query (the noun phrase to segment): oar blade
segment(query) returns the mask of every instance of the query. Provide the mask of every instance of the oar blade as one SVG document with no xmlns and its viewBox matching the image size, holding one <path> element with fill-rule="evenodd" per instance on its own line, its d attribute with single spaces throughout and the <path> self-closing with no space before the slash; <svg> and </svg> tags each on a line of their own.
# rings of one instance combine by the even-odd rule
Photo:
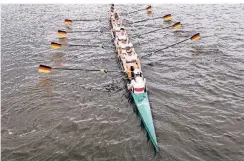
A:
<svg viewBox="0 0 244 161">
<path fill-rule="evenodd" d="M 150 4 L 148 7 L 141 9 L 135 11 L 129 12 L 129 14 L 134 13 L 145 10 L 146 8 L 147 12 L 152 12 L 152 6 Z"/>
<path fill-rule="evenodd" d="M 172 19 L 172 15 L 170 14 L 166 14 L 168 15 L 163 16 L 163 20 L 166 21 L 171 21 Z"/>
<path fill-rule="evenodd" d="M 62 45 L 57 43 L 51 42 L 51 48 L 54 49 L 60 49 Z"/>
<path fill-rule="evenodd" d="M 65 19 L 64 23 L 68 25 L 72 24 L 72 20 L 68 19 Z"/>
<path fill-rule="evenodd" d="M 175 29 L 177 29 L 181 27 L 181 23 L 179 22 L 178 22 L 173 25 L 171 26 Z"/>
<path fill-rule="evenodd" d="M 194 42 L 200 39 L 200 33 L 196 33 L 198 34 L 193 35 L 190 39 Z"/>
<path fill-rule="evenodd" d="M 43 73 L 47 73 L 51 72 L 52 68 L 48 66 L 43 65 L 39 65 L 38 72 Z"/>
<path fill-rule="evenodd" d="M 102 73 L 106 73 L 109 72 L 105 69 L 100 69 L 100 72 Z"/>
<path fill-rule="evenodd" d="M 66 36 L 67 32 L 62 30 L 58 30 L 58 37 L 62 39 L 62 38 L 66 38 Z"/>
</svg>

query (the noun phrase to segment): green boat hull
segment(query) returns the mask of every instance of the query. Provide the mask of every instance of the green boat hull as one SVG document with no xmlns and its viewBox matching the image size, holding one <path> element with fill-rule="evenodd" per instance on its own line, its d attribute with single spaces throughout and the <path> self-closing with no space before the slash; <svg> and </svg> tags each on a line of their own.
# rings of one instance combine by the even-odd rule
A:
<svg viewBox="0 0 244 161">
<path fill-rule="evenodd" d="M 145 128 L 152 143 L 156 152 L 159 152 L 155 131 L 154 125 L 152 117 L 151 109 L 150 106 L 147 92 L 143 93 L 136 94 L 132 92 L 131 92 L 133 99 L 137 107 L 139 115 L 143 122 Z"/>
</svg>

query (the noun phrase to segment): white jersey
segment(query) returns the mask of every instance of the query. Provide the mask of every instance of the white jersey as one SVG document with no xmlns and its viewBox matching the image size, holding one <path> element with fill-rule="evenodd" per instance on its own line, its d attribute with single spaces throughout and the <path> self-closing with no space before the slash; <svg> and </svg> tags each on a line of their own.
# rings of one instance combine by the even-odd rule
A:
<svg viewBox="0 0 244 161">
<path fill-rule="evenodd" d="M 127 39 L 128 35 L 127 37 L 126 31 L 124 34 L 121 34 L 120 31 L 117 35 L 118 39 L 120 40 L 124 38 Z"/>
<path fill-rule="evenodd" d="M 135 54 L 129 55 L 125 55 L 124 57 L 126 64 L 133 65 L 134 65 L 134 62 L 135 64 L 138 59 L 138 57 L 136 53 Z"/>
<path fill-rule="evenodd" d="M 121 52 L 123 56 L 121 57 L 123 60 L 126 54 L 126 50 L 121 49 L 123 50 Z"/>
<path fill-rule="evenodd" d="M 127 36 L 125 35 L 121 36 L 121 34 L 120 36 L 118 32 L 117 37 L 119 41 L 123 40 L 127 40 Z"/>
<path fill-rule="evenodd" d="M 145 86 L 146 82 L 146 79 L 138 76 L 136 77 L 134 77 L 136 78 L 132 80 L 130 86 L 131 87 L 133 88 L 134 93 L 144 93 Z"/>
<path fill-rule="evenodd" d="M 123 50 L 125 50 L 127 46 L 127 42 L 126 44 L 122 43 L 119 43 L 119 47 Z"/>
<path fill-rule="evenodd" d="M 113 30 L 116 32 L 119 32 L 120 31 L 120 27 L 118 26 L 113 26 Z"/>
</svg>

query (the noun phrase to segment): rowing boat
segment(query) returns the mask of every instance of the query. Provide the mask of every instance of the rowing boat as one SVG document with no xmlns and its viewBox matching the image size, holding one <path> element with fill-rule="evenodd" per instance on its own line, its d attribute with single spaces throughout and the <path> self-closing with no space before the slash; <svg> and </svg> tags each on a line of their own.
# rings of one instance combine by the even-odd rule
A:
<svg viewBox="0 0 244 161">
<path fill-rule="evenodd" d="M 128 35 L 124 33 L 124 28 L 120 28 L 119 24 L 123 25 L 121 19 L 115 19 L 114 20 L 116 24 L 112 24 L 113 20 L 109 17 L 110 18 L 111 34 L 113 38 L 116 49 L 118 53 L 119 63 L 121 65 L 122 71 L 126 71 L 123 73 L 127 73 L 128 83 L 131 83 L 127 88 L 133 90 L 130 90 L 131 97 L 136 105 L 137 111 L 146 130 L 148 138 L 151 142 L 155 150 L 155 152 L 159 152 L 155 131 L 154 122 L 153 124 L 152 114 L 149 102 L 148 93 L 146 89 L 145 83 L 145 79 L 143 78 L 142 74 L 138 68 L 141 68 L 140 62 L 137 58 L 132 58 L 132 62 L 125 59 L 130 57 L 125 56 L 131 56 L 132 52 L 131 50 L 132 44 L 127 41 L 129 41 L 128 37 L 126 38 L 120 38 L 123 36 Z M 93 71 L 91 72 L 98 71 L 103 73 L 112 72 L 122 72 L 120 71 L 109 70 L 103 69 L 92 69 L 70 68 L 54 68 L 44 65 L 39 65 L 38 71 L 42 73 L 51 73 L 52 69 L 61 70 L 74 70 Z M 200 32 L 188 38 L 181 41 L 157 50 L 148 54 L 143 56 L 150 56 L 155 53 L 166 49 L 190 40 L 194 42 L 200 39 Z M 116 39 L 116 33 L 112 29 L 118 30 L 117 26 L 122 32 L 117 36 L 121 40 L 121 44 L 117 44 Z M 60 49 L 62 46 L 62 44 L 51 42 L 51 48 L 56 49 Z M 66 31 L 58 30 L 59 38 L 66 38 Z M 179 22 L 167 27 L 161 28 L 164 29 L 172 27 L 175 29 L 181 26 L 180 22 Z M 136 75 L 134 80 L 131 82 L 130 81 L 133 76 L 131 76 L 133 69 L 130 70 L 132 64 L 134 69 L 139 71 L 134 71 Z M 139 88 L 137 87 L 140 82 L 135 83 L 136 78 L 140 78 L 144 84 Z M 97 45 L 70 45 L 68 46 L 81 46 L 98 47 Z M 168 20 L 171 19 L 171 14 L 170 14 L 163 17 L 164 20 Z M 72 23 L 72 20 L 66 19 L 64 23 L 68 25 Z M 157 31 L 162 29 L 158 29 L 142 34 L 143 35 Z M 146 10 L 151 12 L 151 5 Z M 80 32 L 95 32 L 93 31 L 77 31 Z M 138 11 L 143 11 L 141 10 L 137 10 L 129 13 L 134 13 Z M 129 48 L 128 52 L 121 49 L 126 49 Z M 116 13 L 110 12 L 109 15 L 112 15 Z M 144 20 L 134 22 L 133 23 L 146 21 Z M 76 21 L 86 21 L 84 20 L 73 20 Z M 98 46 L 104 48 L 102 44 Z M 137 57 L 134 51 L 134 56 Z M 118 14 L 116 18 L 119 18 Z M 133 59 L 137 59 L 135 62 Z M 118 20 L 121 22 L 117 23 Z M 125 60 L 122 62 L 121 59 Z M 124 58 L 121 58 L 121 54 L 122 56 Z M 118 45 L 120 45 L 118 49 Z M 129 55 L 122 55 L 127 54 Z M 113 10 L 113 8 L 110 9 Z M 128 66 L 128 71 L 127 69 Z M 134 92 L 135 89 L 135 94 Z"/>
<path fill-rule="evenodd" d="M 145 128 L 149 138 L 151 141 L 155 150 L 155 152 L 159 152 L 158 146 L 157 143 L 157 139 L 156 137 L 154 124 L 153 122 L 151 110 L 149 102 L 147 90 L 142 93 L 134 93 L 132 89 L 130 93 L 137 108 L 137 110 Z M 113 38 L 115 38 L 116 37 L 115 32 L 112 31 L 113 29 L 111 25 L 111 33 Z M 120 62 L 119 62 L 123 70 L 127 68 L 123 66 L 123 64 L 120 58 Z M 128 80 L 128 84 L 130 82 L 129 78 Z M 118 53 L 119 52 L 117 48 L 116 47 Z M 110 21 L 110 25 L 112 24 Z"/>
</svg>

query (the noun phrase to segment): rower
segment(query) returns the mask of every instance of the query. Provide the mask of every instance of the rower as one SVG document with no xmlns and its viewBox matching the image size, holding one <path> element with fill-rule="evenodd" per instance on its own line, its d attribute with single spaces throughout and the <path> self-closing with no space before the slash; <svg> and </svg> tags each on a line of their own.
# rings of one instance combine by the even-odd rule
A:
<svg viewBox="0 0 244 161">
<path fill-rule="evenodd" d="M 112 21 L 112 27 L 114 28 L 118 28 L 118 32 L 121 30 L 122 22 L 121 20 L 114 20 L 116 21 Z"/>
<path fill-rule="evenodd" d="M 121 39 L 122 37 L 126 37 L 127 44 L 129 40 L 128 41 L 128 36 L 123 26 L 122 28 L 121 26 L 120 31 L 121 32 L 117 33 L 117 39 Z"/>
<path fill-rule="evenodd" d="M 122 36 L 124 36 L 128 37 L 126 32 L 123 26 L 120 28 L 120 31 L 117 35 L 118 38 Z"/>
<path fill-rule="evenodd" d="M 122 25 L 122 21 L 120 19 L 118 14 L 115 10 L 114 7 L 111 7 L 110 16 L 110 21 L 112 26 L 116 25 L 117 26 L 121 26 Z"/>
<path fill-rule="evenodd" d="M 115 18 L 115 14 L 116 12 L 113 5 L 112 7 L 111 5 L 110 15 L 110 19 Z"/>
<path fill-rule="evenodd" d="M 122 26 L 122 18 L 121 20 L 116 12 L 114 15 L 114 16 L 111 17 L 111 22 L 112 26 L 120 26 L 118 27 Z"/>
<path fill-rule="evenodd" d="M 121 22 L 119 19 L 119 16 L 117 12 L 115 12 L 114 17 L 115 20 L 119 22 L 116 23 Z"/>
<path fill-rule="evenodd" d="M 118 56 L 122 56 L 121 55 L 122 50 L 126 50 L 126 48 L 128 45 L 127 41 L 127 37 L 125 36 L 121 36 L 121 38 L 120 36 L 116 42 L 115 40 L 116 47 L 118 51 Z"/>
<path fill-rule="evenodd" d="M 127 49 L 128 47 L 131 48 L 133 53 L 136 53 L 132 43 L 131 42 L 129 43 Z"/>
<path fill-rule="evenodd" d="M 141 67 L 140 60 L 138 58 L 137 54 L 134 52 L 132 50 L 128 45 L 126 48 L 126 50 L 127 54 L 125 56 L 123 60 L 123 64 L 127 73 L 128 73 L 128 77 L 130 80 L 132 73 L 130 73 L 134 70 L 138 68 L 140 69 Z"/>
<path fill-rule="evenodd" d="M 120 31 L 120 27 L 119 26 L 116 26 L 116 25 L 112 26 L 114 28 L 111 30 L 111 34 L 112 34 L 114 40 L 114 38 L 116 38 L 117 33 Z M 115 41 L 117 43 L 117 42 Z M 116 40 L 116 39 L 115 39 Z"/>
<path fill-rule="evenodd" d="M 140 69 L 135 69 L 134 72 L 134 77 L 130 84 L 127 85 L 128 90 L 132 90 L 133 92 L 137 94 L 140 93 L 144 93 L 146 90 L 146 80 L 143 76 L 142 78 L 142 73 Z"/>
<path fill-rule="evenodd" d="M 119 55 L 121 59 L 122 63 L 124 58 L 125 59 L 126 54 L 126 50 L 123 50 L 122 48 L 121 55 Z M 124 67 L 125 67 L 125 66 L 124 65 Z"/>
</svg>

